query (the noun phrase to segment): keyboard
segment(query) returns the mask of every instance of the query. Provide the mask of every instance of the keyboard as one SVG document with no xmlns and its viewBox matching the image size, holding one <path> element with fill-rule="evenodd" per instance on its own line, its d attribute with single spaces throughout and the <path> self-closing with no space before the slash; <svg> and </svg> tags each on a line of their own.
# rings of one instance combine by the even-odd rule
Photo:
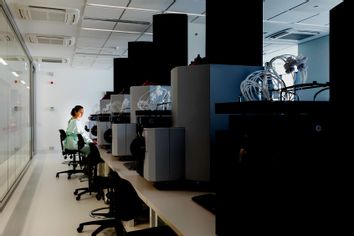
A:
<svg viewBox="0 0 354 236">
<path fill-rule="evenodd" d="M 211 193 L 209 194 L 205 194 L 192 197 L 192 200 L 207 210 L 214 214 L 216 213 L 216 194 Z"/>
</svg>

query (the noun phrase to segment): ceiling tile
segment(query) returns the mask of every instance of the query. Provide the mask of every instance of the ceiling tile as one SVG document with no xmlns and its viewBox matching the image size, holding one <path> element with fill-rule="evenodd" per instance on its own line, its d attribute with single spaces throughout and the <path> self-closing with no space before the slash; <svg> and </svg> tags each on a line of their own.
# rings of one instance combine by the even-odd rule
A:
<svg viewBox="0 0 354 236">
<path fill-rule="evenodd" d="M 293 0 L 289 1 L 279 0 L 264 0 L 263 7 L 263 18 L 266 20 L 268 20 L 280 14 L 289 10 L 290 9 L 302 4 L 304 4 L 310 0 Z"/>
<path fill-rule="evenodd" d="M 151 35 L 147 35 L 146 34 L 139 36 L 137 39 L 137 41 L 147 41 L 152 42 L 153 40 L 153 36 Z"/>
<path fill-rule="evenodd" d="M 206 5 L 205 0 L 179 0 L 168 10 L 173 11 L 182 12 L 193 13 L 203 14 L 206 10 Z"/>
<path fill-rule="evenodd" d="M 206 22 L 206 17 L 199 17 L 189 16 L 188 19 L 188 21 L 194 23 L 205 24 Z"/>
<path fill-rule="evenodd" d="M 312 24 L 317 25 L 321 25 L 328 26 L 329 24 L 329 12 L 324 12 L 322 13 L 321 13 L 305 20 L 301 21 L 301 23 Z"/>
<path fill-rule="evenodd" d="M 152 23 L 153 15 L 156 14 L 156 13 L 141 11 L 126 10 L 122 17 L 122 18 L 126 20 L 139 21 L 143 21 Z"/>
<path fill-rule="evenodd" d="M 98 7 L 92 6 L 88 6 L 85 8 L 84 17 L 93 17 L 98 18 L 96 17 L 105 18 L 111 18 L 116 19 L 120 17 L 124 10 L 122 9 L 112 8 Z"/>
<path fill-rule="evenodd" d="M 76 47 L 81 48 L 85 48 L 89 47 L 94 48 L 98 48 L 103 47 L 106 40 L 105 38 L 100 38 L 84 37 L 80 37 L 76 44 Z"/>
<path fill-rule="evenodd" d="M 115 5 L 124 6 L 128 4 L 129 0 L 87 0 L 88 5 L 90 3 L 98 4 L 111 5 Z"/>
<path fill-rule="evenodd" d="M 97 31 L 85 30 L 81 30 L 80 33 L 80 38 L 85 37 L 96 39 L 106 39 L 111 33 L 112 32 Z"/>
<path fill-rule="evenodd" d="M 110 30 L 114 28 L 115 23 L 113 22 L 102 21 L 94 20 L 83 20 L 82 25 L 82 27 L 91 28 L 106 29 L 110 29 Z"/>
<path fill-rule="evenodd" d="M 99 54 L 100 50 L 101 49 L 90 47 L 77 47 L 75 51 L 75 54 L 79 54 L 81 53 L 86 54 L 84 53 L 89 54 Z"/>
<path fill-rule="evenodd" d="M 149 26 L 136 24 L 119 23 L 118 23 L 115 28 L 115 30 L 124 31 L 140 32 L 144 32 L 144 30 Z"/>
<path fill-rule="evenodd" d="M 285 13 L 273 18 L 272 21 L 276 21 L 285 22 L 294 23 L 310 17 L 316 14 L 312 13 L 313 12 L 301 12 L 289 11 Z"/>
<path fill-rule="evenodd" d="M 335 6 L 339 4 L 343 0 L 312 0 L 294 9 L 294 11 L 310 12 L 315 13 L 321 13 L 325 11 L 328 11 Z"/>
<path fill-rule="evenodd" d="M 131 4 L 128 6 L 133 7 L 142 8 L 159 10 L 162 11 L 167 9 L 173 2 L 173 0 L 132 0 Z"/>
</svg>

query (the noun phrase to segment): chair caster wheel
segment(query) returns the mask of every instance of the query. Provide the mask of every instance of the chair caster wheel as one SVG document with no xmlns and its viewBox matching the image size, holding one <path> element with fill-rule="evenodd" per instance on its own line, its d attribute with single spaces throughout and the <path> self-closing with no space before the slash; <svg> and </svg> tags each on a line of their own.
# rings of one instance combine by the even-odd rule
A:
<svg viewBox="0 0 354 236">
<path fill-rule="evenodd" d="M 57 172 L 56 177 L 57 178 L 59 178 L 59 174 Z"/>
<path fill-rule="evenodd" d="M 71 175 L 68 175 L 67 179 L 71 179 Z"/>
<path fill-rule="evenodd" d="M 79 194 L 78 193 L 78 190 L 76 190 L 72 193 L 75 195 Z"/>
<path fill-rule="evenodd" d="M 77 232 L 81 233 L 83 230 L 83 226 L 80 225 L 77 229 Z"/>
<path fill-rule="evenodd" d="M 77 202 L 78 200 L 79 202 L 80 198 L 79 194 L 76 198 Z"/>
<path fill-rule="evenodd" d="M 97 194 L 96 197 L 97 200 L 101 200 L 101 195 L 99 194 Z"/>
</svg>

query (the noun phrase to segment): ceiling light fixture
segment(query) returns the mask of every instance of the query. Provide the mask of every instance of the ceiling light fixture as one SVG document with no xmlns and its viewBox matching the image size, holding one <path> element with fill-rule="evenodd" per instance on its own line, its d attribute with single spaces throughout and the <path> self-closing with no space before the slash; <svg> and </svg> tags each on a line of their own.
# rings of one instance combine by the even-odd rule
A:
<svg viewBox="0 0 354 236">
<path fill-rule="evenodd" d="M 153 9 L 141 8 L 130 7 L 118 6 L 111 5 L 99 4 L 89 3 L 86 5 L 91 6 L 97 7 L 112 8 L 121 9 L 132 10 L 143 11 L 150 12 L 154 12 L 158 13 L 161 12 L 161 11 Z"/>
<path fill-rule="evenodd" d="M 4 66 L 8 65 L 6 61 L 2 58 L 0 56 L 0 63 L 4 65 Z"/>
<path fill-rule="evenodd" d="M 122 9 L 130 10 L 143 11 L 157 13 L 162 13 L 163 11 L 158 10 L 154 9 L 140 8 L 131 7 L 117 6 L 109 5 L 99 4 L 89 3 L 87 4 L 88 6 L 99 7 L 111 8 Z M 163 13 L 169 13 L 182 14 L 186 14 L 192 16 L 199 16 L 204 17 L 205 15 L 206 14 L 190 13 L 184 12 L 170 11 L 166 11 Z"/>
<path fill-rule="evenodd" d="M 117 33 L 134 34 L 143 34 L 152 35 L 152 33 L 146 32 L 129 31 L 125 31 L 115 30 L 104 29 L 92 28 L 82 27 L 81 29 L 83 30 L 92 31 L 109 32 Z"/>
<path fill-rule="evenodd" d="M 12 73 L 15 77 L 19 77 L 19 74 L 15 72 L 12 72 Z"/>
<path fill-rule="evenodd" d="M 191 13 L 184 12 L 172 11 L 166 11 L 165 13 L 180 14 L 186 14 L 190 16 L 204 17 L 206 16 L 205 14 Z"/>
</svg>

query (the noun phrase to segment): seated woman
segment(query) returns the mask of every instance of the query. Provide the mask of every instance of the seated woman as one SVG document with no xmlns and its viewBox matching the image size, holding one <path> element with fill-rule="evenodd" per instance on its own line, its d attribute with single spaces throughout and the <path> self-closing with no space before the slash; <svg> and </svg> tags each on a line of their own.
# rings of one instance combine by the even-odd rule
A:
<svg viewBox="0 0 354 236">
<path fill-rule="evenodd" d="M 77 105 L 72 109 L 71 113 L 71 117 L 72 116 L 68 122 L 68 126 L 66 132 L 66 138 L 64 142 L 64 145 L 65 149 L 77 150 L 78 148 L 78 139 L 77 134 L 81 134 L 85 142 L 84 146 L 80 151 L 87 155 L 89 154 L 90 150 L 88 143 L 95 143 L 94 141 L 90 139 L 82 124 L 80 120 L 83 115 L 84 111 L 84 110 L 83 106 L 79 105 Z"/>
</svg>

